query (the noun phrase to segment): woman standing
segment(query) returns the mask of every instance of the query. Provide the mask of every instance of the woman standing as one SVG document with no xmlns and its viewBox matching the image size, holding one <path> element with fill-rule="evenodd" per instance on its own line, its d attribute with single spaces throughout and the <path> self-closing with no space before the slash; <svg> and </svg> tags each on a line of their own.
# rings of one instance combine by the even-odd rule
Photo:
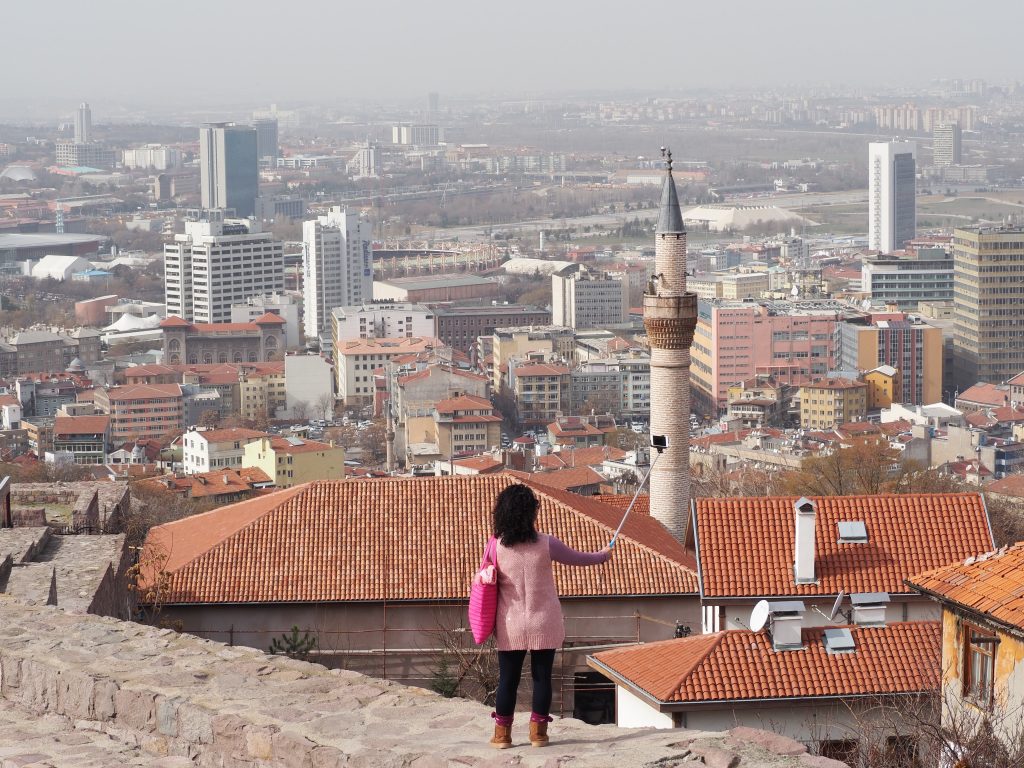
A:
<svg viewBox="0 0 1024 768">
<path fill-rule="evenodd" d="M 584 553 L 573 550 L 554 537 L 536 531 L 537 499 L 530 488 L 520 483 L 504 489 L 499 495 L 493 511 L 493 530 L 497 543 L 498 600 L 495 631 L 499 665 L 499 681 L 494 714 L 495 728 L 490 744 L 499 750 L 512 746 L 511 733 L 518 688 L 526 653 L 530 652 L 533 695 L 529 740 L 535 748 L 548 744 L 547 727 L 552 696 L 551 676 L 555 653 L 564 641 L 564 623 L 552 571 L 552 561 L 579 567 L 604 563 L 611 557 L 611 549 L 607 547 L 596 553 Z"/>
</svg>

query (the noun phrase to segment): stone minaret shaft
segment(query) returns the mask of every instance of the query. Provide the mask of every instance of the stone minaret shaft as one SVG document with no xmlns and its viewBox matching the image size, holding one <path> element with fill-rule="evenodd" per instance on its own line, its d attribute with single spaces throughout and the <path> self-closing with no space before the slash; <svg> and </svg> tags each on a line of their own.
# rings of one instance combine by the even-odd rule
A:
<svg viewBox="0 0 1024 768">
<path fill-rule="evenodd" d="M 650 513 L 666 526 L 676 538 L 682 540 L 686 528 L 690 502 L 689 423 L 690 407 L 690 353 L 697 317 L 697 296 L 686 290 L 686 270 L 687 240 L 672 172 L 671 152 L 667 152 L 666 174 L 656 235 L 656 271 L 644 296 L 644 323 L 651 349 L 651 391 L 650 430 L 652 435 L 667 435 L 669 445 L 650 475 Z"/>
</svg>

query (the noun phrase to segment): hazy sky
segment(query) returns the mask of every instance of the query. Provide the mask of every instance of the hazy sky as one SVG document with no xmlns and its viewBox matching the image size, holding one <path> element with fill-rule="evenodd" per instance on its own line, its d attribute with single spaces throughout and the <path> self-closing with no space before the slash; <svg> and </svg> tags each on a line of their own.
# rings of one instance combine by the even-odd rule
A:
<svg viewBox="0 0 1024 768">
<path fill-rule="evenodd" d="M 171 3 L 142 0 L 39 0 L 3 4 L 0 13 L 0 114 L 18 102 L 49 103 L 91 101 L 100 121 L 103 101 L 180 104 L 254 101 L 339 103 L 347 97 L 422 98 L 433 89 L 445 96 L 496 94 L 538 94 L 586 89 L 654 91 L 741 85 L 924 83 L 936 77 L 980 77 L 999 82 L 1024 78 L 1020 55 L 1024 2 L 1020 0 L 969 2 L 944 0 L 646 0 L 609 3 L 604 0 L 516 0 L 497 4 L 483 0 L 283 2 L 279 0 L 177 0 Z"/>
</svg>

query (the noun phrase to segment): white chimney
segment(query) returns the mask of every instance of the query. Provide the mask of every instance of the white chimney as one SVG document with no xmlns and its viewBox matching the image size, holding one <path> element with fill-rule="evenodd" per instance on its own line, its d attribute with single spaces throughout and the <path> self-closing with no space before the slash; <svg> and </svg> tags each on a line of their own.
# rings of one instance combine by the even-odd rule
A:
<svg viewBox="0 0 1024 768">
<path fill-rule="evenodd" d="M 815 540 L 816 506 L 814 502 L 805 497 L 801 497 L 794 505 L 795 515 L 795 545 L 794 576 L 796 584 L 811 584 L 816 582 L 815 567 Z"/>
</svg>

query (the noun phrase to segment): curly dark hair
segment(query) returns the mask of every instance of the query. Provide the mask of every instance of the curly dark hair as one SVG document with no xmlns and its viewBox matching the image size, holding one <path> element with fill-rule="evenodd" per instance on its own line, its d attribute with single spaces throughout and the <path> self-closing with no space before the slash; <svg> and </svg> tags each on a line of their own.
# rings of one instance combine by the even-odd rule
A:
<svg viewBox="0 0 1024 768">
<path fill-rule="evenodd" d="M 537 540 L 535 525 L 539 503 L 534 493 L 528 486 L 518 483 L 506 487 L 498 496 L 493 511 L 493 534 L 504 546 L 510 547 L 523 542 L 533 542 Z"/>
</svg>

